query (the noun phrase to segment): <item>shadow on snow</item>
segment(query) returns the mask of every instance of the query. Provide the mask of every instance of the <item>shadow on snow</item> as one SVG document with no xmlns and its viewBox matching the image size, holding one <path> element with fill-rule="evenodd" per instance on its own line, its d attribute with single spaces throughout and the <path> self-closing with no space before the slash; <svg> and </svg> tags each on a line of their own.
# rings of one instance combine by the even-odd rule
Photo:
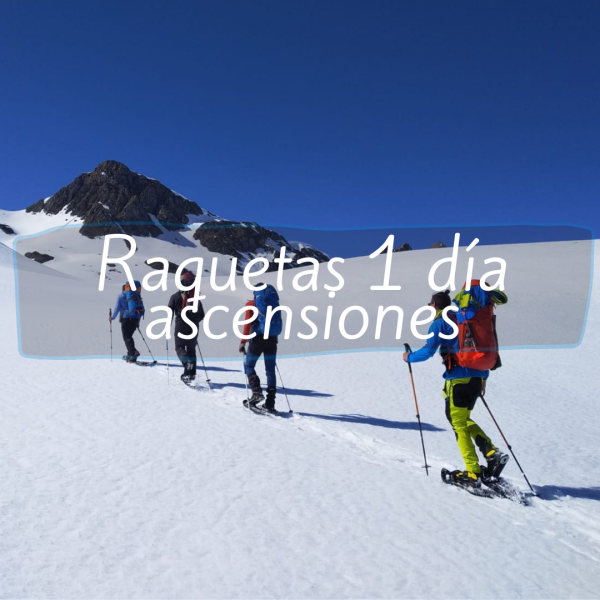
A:
<svg viewBox="0 0 600 600">
<path fill-rule="evenodd" d="M 234 372 L 241 373 L 241 369 L 230 369 L 222 367 L 211 366 L 207 366 L 206 369 L 208 371 L 223 372 Z M 172 369 L 183 369 L 183 365 L 180 363 L 174 363 L 169 361 L 169 363 L 165 362 L 158 362 L 153 366 L 159 366 L 168 367 Z M 152 362 L 152 359 L 148 357 L 140 357 L 139 360 L 144 363 L 148 362 Z M 198 373 L 203 372 L 204 370 L 200 363 L 198 363 L 197 370 Z"/>
<path fill-rule="evenodd" d="M 313 390 L 289 388 L 286 387 L 285 390 L 289 396 L 300 396 L 317 398 L 332 397 L 333 394 L 318 392 Z M 246 385 L 242 383 L 210 383 L 214 389 L 222 389 L 226 387 L 232 387 L 246 390 Z M 282 388 L 278 388 L 278 399 L 283 399 L 285 395 Z"/>
<path fill-rule="evenodd" d="M 417 422 L 402 422 L 356 414 L 341 414 L 327 415 L 301 412 L 297 412 L 298 415 L 320 419 L 344 422 L 369 425 L 387 428 L 407 430 L 418 430 L 419 426 Z M 435 432 L 447 431 L 432 424 L 422 422 L 422 428 L 424 431 Z"/>
<path fill-rule="evenodd" d="M 543 486 L 534 486 L 535 489 L 539 497 L 544 500 L 556 500 L 567 497 L 587 499 L 600 501 L 600 487 L 576 487 L 560 486 L 547 485 Z"/>
</svg>

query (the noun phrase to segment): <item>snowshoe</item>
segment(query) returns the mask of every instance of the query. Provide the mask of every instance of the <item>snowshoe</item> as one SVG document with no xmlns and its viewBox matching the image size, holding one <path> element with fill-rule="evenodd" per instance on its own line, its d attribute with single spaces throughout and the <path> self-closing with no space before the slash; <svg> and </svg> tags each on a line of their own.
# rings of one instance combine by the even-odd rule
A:
<svg viewBox="0 0 600 600">
<path fill-rule="evenodd" d="M 252 406 L 257 406 L 260 402 L 264 402 L 265 398 L 262 393 L 263 392 L 254 392 L 253 394 L 247 402 L 248 403 Z"/>
<path fill-rule="evenodd" d="M 461 470 L 447 471 L 446 469 L 446 478 L 450 479 L 449 483 L 452 483 L 456 485 L 460 485 L 464 487 L 479 488 L 481 487 L 481 480 L 479 474 L 474 473 L 469 471 L 459 471 Z"/>
<path fill-rule="evenodd" d="M 485 467 L 482 467 L 482 482 L 485 488 L 489 489 L 499 496 L 520 504 L 526 506 L 530 506 L 530 501 L 527 495 L 511 483 L 502 478 L 490 477 L 486 477 L 484 473 Z"/>
<path fill-rule="evenodd" d="M 195 374 L 185 373 L 183 373 L 180 378 L 182 382 L 189 386 L 191 386 L 193 383 L 195 379 Z"/>
<path fill-rule="evenodd" d="M 256 414 L 265 415 L 277 416 L 281 416 L 281 413 L 280 413 L 274 409 L 270 410 L 264 409 L 264 405 L 250 404 L 249 403 L 248 399 L 244 399 L 243 402 L 244 407 L 249 410 Z"/>
<path fill-rule="evenodd" d="M 475 496 L 486 497 L 492 498 L 497 496 L 496 492 L 490 489 L 481 486 L 481 481 L 477 474 L 458 470 L 453 471 L 443 468 L 441 472 L 441 476 L 444 483 L 456 486 L 465 490 Z"/>
</svg>

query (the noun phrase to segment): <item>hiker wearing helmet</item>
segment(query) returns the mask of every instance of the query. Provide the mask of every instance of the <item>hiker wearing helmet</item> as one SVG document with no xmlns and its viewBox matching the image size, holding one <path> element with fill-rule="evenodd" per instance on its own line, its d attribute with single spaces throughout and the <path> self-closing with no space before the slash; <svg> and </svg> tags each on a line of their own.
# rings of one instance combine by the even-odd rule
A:
<svg viewBox="0 0 600 600">
<path fill-rule="evenodd" d="M 278 337 L 282 330 L 281 311 L 273 312 L 269 325 L 268 337 L 265 337 L 267 312 L 269 307 L 273 309 L 279 306 L 279 296 L 273 286 L 260 283 L 255 286 L 262 289 L 254 290 L 254 299 L 247 302 L 246 307 L 256 307 L 258 312 L 254 321 L 245 324 L 242 339 L 239 345 L 239 351 L 245 353 L 244 368 L 253 395 L 248 401 L 251 406 L 256 406 L 264 400 L 264 405 L 258 407 L 269 412 L 275 412 L 276 384 L 276 361 Z M 261 355 L 264 355 L 264 359 L 267 383 L 266 398 L 263 394 L 260 381 L 255 369 L 256 363 Z M 252 316 L 252 309 L 246 309 L 245 320 L 250 320 Z M 246 352 L 246 344 L 249 340 L 248 350 Z"/>
<path fill-rule="evenodd" d="M 140 320 L 144 314 L 144 308 L 141 296 L 141 284 L 137 279 L 134 283 L 136 288 L 132 289 L 128 283 L 122 286 L 122 293 L 117 296 L 116 303 L 113 311 L 109 316 L 109 322 L 115 320 L 120 313 L 121 316 L 120 321 L 122 334 L 127 353 L 123 358 L 127 363 L 135 363 L 140 355 L 135 346 L 133 338 L 134 333 L 139 327 Z"/>
<path fill-rule="evenodd" d="M 446 407 L 446 416 L 454 430 L 457 442 L 465 464 L 465 470 L 456 470 L 451 473 L 452 482 L 469 487 L 481 488 L 481 477 L 498 477 L 508 459 L 508 455 L 499 451 L 486 434 L 471 418 L 471 413 L 478 398 L 485 393 L 485 385 L 489 372 L 497 358 L 493 358 L 491 367 L 484 363 L 472 363 L 472 367 L 462 365 L 461 354 L 463 350 L 460 345 L 461 335 L 455 335 L 452 325 L 442 318 L 443 311 L 452 304 L 448 291 L 434 293 L 429 304 L 436 312 L 434 320 L 429 328 L 429 337 L 425 346 L 416 352 L 404 352 L 403 357 L 406 362 L 413 363 L 424 361 L 432 357 L 439 347 L 446 370 L 443 376 L 445 380 L 443 391 Z M 449 311 L 447 317 L 458 323 L 464 323 L 475 315 L 478 309 L 475 303 L 471 301 L 471 296 L 479 298 L 482 308 L 489 299 L 488 307 L 492 310 L 491 304 L 498 301 L 478 286 L 469 293 L 469 301 L 463 307 L 459 301 L 459 313 Z M 487 461 L 487 467 L 481 468 L 475 448 L 475 444 Z M 477 352 L 477 356 L 489 361 L 489 357 L 483 356 L 492 352 Z M 448 340 L 439 336 L 455 336 Z M 465 290 L 456 296 L 458 300 Z"/>
<path fill-rule="evenodd" d="M 196 310 L 193 309 L 193 301 L 195 276 L 190 272 L 185 272 L 181 277 L 181 287 L 190 288 L 183 291 L 179 290 L 171 296 L 168 305 L 172 312 L 175 323 L 174 333 L 175 337 L 175 348 L 177 355 L 184 367 L 184 372 L 181 376 L 183 383 L 190 384 L 196 377 L 196 348 L 199 326 L 204 317 L 204 312 L 202 304 L 198 299 Z M 196 325 L 196 333 L 191 339 L 182 338 L 179 334 L 188 336 L 193 333 L 193 327 L 186 320 Z M 185 307 L 192 307 L 184 313 L 185 319 L 182 313 Z"/>
</svg>

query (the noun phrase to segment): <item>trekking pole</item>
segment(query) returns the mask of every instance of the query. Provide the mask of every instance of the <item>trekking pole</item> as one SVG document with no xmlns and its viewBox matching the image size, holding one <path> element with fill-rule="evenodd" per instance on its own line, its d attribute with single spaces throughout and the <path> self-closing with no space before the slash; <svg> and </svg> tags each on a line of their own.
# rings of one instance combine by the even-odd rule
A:
<svg viewBox="0 0 600 600">
<path fill-rule="evenodd" d="M 166 335 L 165 339 L 166 343 L 166 355 L 167 361 L 168 385 L 170 385 L 170 367 L 168 351 L 168 338 Z"/>
<path fill-rule="evenodd" d="M 426 472 L 428 477 L 428 466 L 426 456 L 421 422 L 420 417 L 418 404 L 416 392 L 414 382 L 411 364 L 409 361 L 408 364 L 410 375 L 415 404 L 417 414 L 416 415 L 418 420 L 419 428 L 421 439 L 423 452 Z M 406 352 L 413 353 L 408 343 L 404 344 Z"/>
<path fill-rule="evenodd" d="M 202 353 L 197 339 L 196 344 L 197 348 L 198 348 L 201 359 L 205 373 L 207 383 L 209 387 L 209 389 L 212 389 L 210 383 L 211 380 L 208 377 L 207 370 L 204 361 Z"/>
<path fill-rule="evenodd" d="M 276 364 L 277 371 L 281 382 L 281 387 L 283 388 L 287 403 L 288 403 L 289 413 L 293 413 L 293 411 L 291 408 L 288 397 L 286 389 L 284 383 L 282 379 L 278 365 Z"/>
<path fill-rule="evenodd" d="M 112 310 L 113 309 L 109 308 L 109 316 L 110 322 L 109 320 L 110 332 L 110 338 L 111 358 L 111 363 L 113 359 L 113 352 L 112 333 Z"/>
<path fill-rule="evenodd" d="M 484 397 L 484 395 L 482 392 L 481 397 L 484 404 L 502 437 L 506 445 L 510 451 L 517 465 L 529 487 L 535 496 L 538 496 L 528 479 L 517 459 L 513 451 L 511 446 L 508 442 L 495 418 L 488 405 Z"/>
<path fill-rule="evenodd" d="M 246 393 L 247 397 L 246 401 L 248 410 L 251 416 L 252 411 L 250 407 L 250 401 L 249 403 L 250 398 L 248 388 L 248 378 L 245 373 L 245 361 L 246 353 L 245 346 L 242 350 L 243 358 L 242 356 L 243 369 L 242 371 L 244 374 Z"/>
<path fill-rule="evenodd" d="M 148 345 L 138 324 L 138 328 L 137 328 L 141 335 L 144 342 L 147 348 L 149 353 L 153 360 L 153 364 L 156 364 L 157 362 L 154 357 L 150 350 Z"/>
</svg>

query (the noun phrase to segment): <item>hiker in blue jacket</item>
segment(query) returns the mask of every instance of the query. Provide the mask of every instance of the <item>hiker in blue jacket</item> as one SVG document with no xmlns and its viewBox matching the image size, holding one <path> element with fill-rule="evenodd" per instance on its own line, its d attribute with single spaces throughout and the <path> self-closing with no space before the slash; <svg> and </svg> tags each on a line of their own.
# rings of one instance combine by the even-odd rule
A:
<svg viewBox="0 0 600 600">
<path fill-rule="evenodd" d="M 425 361 L 432 357 L 439 348 L 446 369 L 443 375 L 445 382 L 443 390 L 446 416 L 454 430 L 457 442 L 465 463 L 465 469 L 452 471 L 451 476 L 456 482 L 471 487 L 480 487 L 482 471 L 475 448 L 475 444 L 487 461 L 487 473 L 498 476 L 506 463 L 508 456 L 500 451 L 486 434 L 471 418 L 471 413 L 479 397 L 485 393 L 485 385 L 490 370 L 480 370 L 460 365 L 452 358 L 459 352 L 459 340 L 457 335 L 449 339 L 440 336 L 453 336 L 453 327 L 442 318 L 443 311 L 452 304 L 448 291 L 435 293 L 428 304 L 435 309 L 437 315 L 427 331 L 431 335 L 422 348 L 414 352 L 404 352 L 403 357 L 406 362 L 411 363 Z M 469 312 L 460 309 L 455 318 L 458 322 L 471 318 L 476 310 L 469 307 Z"/>
<path fill-rule="evenodd" d="M 121 316 L 120 321 L 123 338 L 126 348 L 127 353 L 123 358 L 127 362 L 134 363 L 140 355 L 135 346 L 133 335 L 135 331 L 139 326 L 140 320 L 144 313 L 143 304 L 141 300 L 141 282 L 135 281 L 136 287 L 136 291 L 132 291 L 128 283 L 122 286 L 122 293 L 118 295 L 113 312 L 109 317 L 109 322 L 115 320 L 120 313 Z M 130 297 L 128 299 L 128 292 Z"/>
</svg>

